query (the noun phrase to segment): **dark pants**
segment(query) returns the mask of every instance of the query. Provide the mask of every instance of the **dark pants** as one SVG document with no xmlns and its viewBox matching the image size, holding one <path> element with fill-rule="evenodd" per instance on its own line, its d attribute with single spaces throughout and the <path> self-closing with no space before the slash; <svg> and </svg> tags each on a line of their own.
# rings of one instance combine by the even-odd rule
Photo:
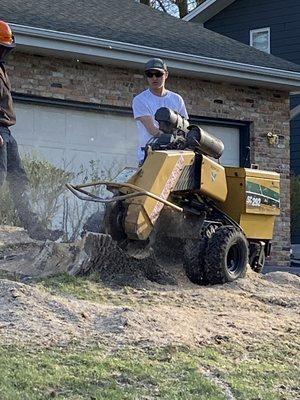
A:
<svg viewBox="0 0 300 400">
<path fill-rule="evenodd" d="M 23 225 L 26 229 L 38 222 L 37 215 L 32 211 L 27 193 L 28 187 L 28 179 L 20 158 L 17 142 L 10 133 L 8 128 L 0 126 L 0 134 L 5 142 L 0 148 L 0 189 L 6 179 L 7 179 L 9 186 L 11 196 L 14 206 Z"/>
</svg>

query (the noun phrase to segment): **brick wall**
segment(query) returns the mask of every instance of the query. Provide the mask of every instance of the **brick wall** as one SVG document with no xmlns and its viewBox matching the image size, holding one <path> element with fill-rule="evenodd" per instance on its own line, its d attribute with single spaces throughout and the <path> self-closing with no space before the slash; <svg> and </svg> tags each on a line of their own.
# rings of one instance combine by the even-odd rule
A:
<svg viewBox="0 0 300 400">
<path fill-rule="evenodd" d="M 247 121 L 251 121 L 251 162 L 259 164 L 260 168 L 281 172 L 281 200 L 282 208 L 281 217 L 277 219 L 275 238 L 273 248 L 272 262 L 286 266 L 289 255 L 290 237 L 290 192 L 289 169 L 290 165 L 289 150 L 289 93 L 267 89 L 241 86 L 201 80 L 196 78 L 186 78 L 170 76 L 168 82 L 168 88 L 180 93 L 185 100 L 189 114 L 218 118 Z M 8 68 L 14 92 L 70 100 L 130 107 L 133 96 L 143 90 L 146 86 L 145 79 L 139 71 L 81 63 L 75 60 L 59 59 L 16 53 L 11 56 Z M 270 131 L 284 136 L 283 148 L 271 147 L 266 140 L 266 134 Z"/>
</svg>

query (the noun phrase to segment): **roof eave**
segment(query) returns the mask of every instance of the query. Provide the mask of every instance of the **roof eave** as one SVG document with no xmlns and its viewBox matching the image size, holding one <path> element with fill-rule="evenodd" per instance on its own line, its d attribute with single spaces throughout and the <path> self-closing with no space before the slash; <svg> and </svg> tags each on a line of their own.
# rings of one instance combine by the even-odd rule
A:
<svg viewBox="0 0 300 400">
<path fill-rule="evenodd" d="M 197 7 L 183 18 L 183 20 L 190 21 L 197 17 L 197 23 L 205 23 L 205 22 L 213 17 L 229 5 L 235 1 L 236 0 L 206 0 L 206 1 Z"/>
<path fill-rule="evenodd" d="M 151 57 L 161 57 L 165 59 L 170 69 L 180 75 L 189 76 L 196 76 L 200 78 L 234 82 L 239 84 L 270 87 L 288 91 L 300 89 L 300 73 L 274 69 L 216 59 L 209 58 L 191 54 L 181 53 L 138 45 L 79 35 L 14 24 L 10 24 L 14 31 L 18 47 L 21 51 L 54 56 L 77 59 L 98 64 L 113 64 L 122 67 L 126 66 L 139 69 L 143 69 L 145 62 Z"/>
</svg>

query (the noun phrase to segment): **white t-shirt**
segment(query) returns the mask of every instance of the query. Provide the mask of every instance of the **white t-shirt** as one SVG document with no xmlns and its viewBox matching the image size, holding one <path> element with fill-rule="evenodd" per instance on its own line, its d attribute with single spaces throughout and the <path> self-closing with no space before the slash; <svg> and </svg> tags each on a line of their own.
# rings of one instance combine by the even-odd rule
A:
<svg viewBox="0 0 300 400">
<path fill-rule="evenodd" d="M 182 117 L 188 118 L 188 116 L 184 102 L 181 96 L 176 93 L 171 91 L 167 91 L 166 95 L 162 96 L 158 96 L 154 94 L 148 89 L 138 95 L 134 97 L 132 106 L 133 110 L 134 118 L 136 119 L 143 116 L 152 116 L 155 125 L 158 127 L 158 122 L 153 118 L 157 110 L 162 107 L 167 107 L 179 113 Z M 144 156 L 144 151 L 140 148 L 145 146 L 149 139 L 153 137 L 147 130 L 140 120 L 136 120 L 137 124 L 139 140 L 138 157 L 139 161 L 143 160 Z"/>
</svg>

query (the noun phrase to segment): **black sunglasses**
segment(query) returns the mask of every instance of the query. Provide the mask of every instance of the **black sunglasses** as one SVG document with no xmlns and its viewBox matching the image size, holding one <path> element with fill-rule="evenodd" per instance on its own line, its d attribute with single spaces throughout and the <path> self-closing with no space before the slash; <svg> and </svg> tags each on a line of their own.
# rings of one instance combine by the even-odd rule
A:
<svg viewBox="0 0 300 400">
<path fill-rule="evenodd" d="M 149 78 L 152 78 L 154 76 L 158 78 L 163 76 L 164 74 L 164 72 L 158 71 L 153 72 L 149 71 L 145 71 L 145 75 Z"/>
</svg>

